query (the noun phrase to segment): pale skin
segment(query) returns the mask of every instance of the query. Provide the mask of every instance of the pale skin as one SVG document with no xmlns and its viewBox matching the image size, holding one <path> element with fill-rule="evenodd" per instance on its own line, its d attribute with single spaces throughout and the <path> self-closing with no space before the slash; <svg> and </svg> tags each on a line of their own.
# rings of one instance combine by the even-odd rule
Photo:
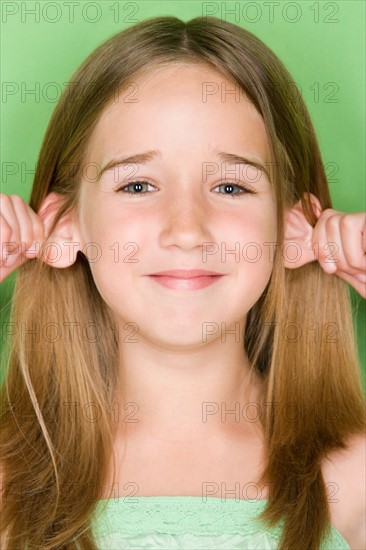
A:
<svg viewBox="0 0 366 550">
<path fill-rule="evenodd" d="M 89 243 L 99 243 L 101 258 L 90 265 L 98 290 L 111 308 L 120 330 L 120 377 L 121 383 L 116 395 L 121 415 L 127 414 L 122 403 L 138 403 L 137 423 L 122 424 L 115 445 L 118 471 L 119 494 L 124 495 L 123 484 L 133 480 L 139 487 L 138 495 L 201 495 L 203 481 L 226 482 L 230 490 L 238 480 L 241 485 L 258 479 L 263 457 L 262 437 L 256 423 L 234 421 L 234 415 L 228 413 L 223 422 L 220 410 L 202 422 L 202 402 L 225 404 L 227 411 L 235 409 L 235 403 L 255 402 L 261 387 L 259 379 L 252 373 L 241 340 L 245 317 L 265 289 L 273 268 L 266 243 L 276 241 L 276 216 L 274 195 L 268 176 L 252 167 L 223 163 L 218 156 L 218 151 L 249 157 L 267 166 L 270 159 L 266 131 L 262 118 L 244 97 L 238 103 L 231 94 L 222 102 L 220 94 L 202 102 L 202 83 L 225 81 L 224 77 L 209 68 L 176 65 L 161 69 L 138 81 L 138 103 L 124 103 L 122 95 L 104 111 L 90 141 L 86 161 L 102 166 L 111 160 L 157 149 L 161 154 L 143 164 L 135 163 L 104 172 L 99 182 L 82 180 L 80 206 L 59 224 L 50 240 L 59 244 L 62 254 L 57 264 L 41 258 L 57 268 L 66 268 L 76 260 L 76 251 Z M 322 245 L 335 241 L 339 246 L 336 276 L 342 277 L 366 298 L 365 279 L 365 213 L 347 214 L 331 209 L 322 211 L 318 198 L 311 196 L 312 203 L 319 221 L 313 230 L 304 217 L 300 203 L 286 213 L 286 242 L 296 241 L 302 250 L 301 258 L 297 263 L 284 258 L 285 268 L 293 269 L 316 259 L 327 270 L 322 261 L 329 253 Z M 355 438 L 346 453 L 337 454 L 324 464 L 324 479 L 339 484 L 338 504 L 331 504 L 332 521 L 353 549 L 365 547 L 365 494 L 358 488 L 366 485 L 360 478 L 365 462 L 365 438 Z M 52 192 L 45 200 L 37 216 L 19 197 L 2 195 L 4 242 L 44 242 L 51 221 L 60 204 L 59 198 Z M 178 291 L 164 288 L 144 275 L 168 269 L 206 269 L 226 274 L 221 280 L 199 291 Z M 263 255 L 257 262 L 247 262 L 241 253 L 239 262 L 231 252 L 238 242 L 241 251 L 247 242 L 258 243 Z M 225 183 L 234 180 L 236 185 L 250 185 L 256 194 L 245 193 L 235 198 L 225 191 Z M 117 190 L 135 180 L 147 180 L 142 193 L 131 196 Z M 15 264 L 0 266 L 0 283 L 27 258 L 14 255 Z M 204 242 L 219 243 L 220 250 L 203 261 L 202 246 Z M 219 330 L 203 339 L 202 331 L 207 322 Z M 139 328 L 129 344 L 126 340 L 133 330 L 124 328 L 129 321 Z M 79 243 L 71 257 L 64 244 L 67 240 Z M 205 162 L 217 168 L 215 173 L 202 177 Z M 319 258 L 309 247 L 319 242 Z M 111 248 L 119 243 L 119 262 Z M 122 260 L 135 251 L 136 262 Z M 123 248 L 124 243 L 135 243 L 136 247 Z"/>
</svg>

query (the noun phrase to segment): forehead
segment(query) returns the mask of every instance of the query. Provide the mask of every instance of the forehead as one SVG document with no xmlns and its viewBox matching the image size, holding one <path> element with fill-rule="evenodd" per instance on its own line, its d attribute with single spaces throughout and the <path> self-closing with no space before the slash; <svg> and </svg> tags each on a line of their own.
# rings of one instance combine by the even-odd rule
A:
<svg viewBox="0 0 366 550">
<path fill-rule="evenodd" d="M 204 141 L 211 150 L 220 145 L 237 148 L 241 145 L 248 151 L 258 155 L 264 160 L 270 158 L 266 128 L 263 119 L 238 84 L 207 64 L 197 64 L 172 63 L 146 71 L 124 85 L 104 109 L 88 143 L 88 151 L 104 157 L 108 154 L 118 154 L 123 146 L 133 150 L 153 148 L 159 148 L 159 142 L 167 147 L 167 140 L 171 145 L 194 148 L 195 143 L 199 148 Z"/>
</svg>

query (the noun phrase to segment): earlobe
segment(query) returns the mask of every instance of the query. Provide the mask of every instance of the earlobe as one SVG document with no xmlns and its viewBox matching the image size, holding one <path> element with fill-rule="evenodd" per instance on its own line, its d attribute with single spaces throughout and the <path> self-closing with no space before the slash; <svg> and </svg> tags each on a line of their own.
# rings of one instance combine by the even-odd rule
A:
<svg viewBox="0 0 366 550">
<path fill-rule="evenodd" d="M 52 224 L 66 197 L 51 191 L 44 199 L 38 212 L 38 215 L 44 223 L 46 239 L 40 255 L 40 259 L 53 267 L 62 268 L 66 268 L 73 264 L 76 260 L 78 250 L 82 250 L 82 246 L 77 218 L 73 210 L 63 215 L 56 225 L 51 235 L 49 234 Z"/>
<path fill-rule="evenodd" d="M 316 259 L 312 245 L 312 238 L 313 228 L 306 219 L 300 199 L 292 208 L 286 211 L 285 216 L 285 229 L 283 254 L 284 266 L 289 269 L 295 269 L 315 260 Z M 319 201 L 315 195 L 309 193 L 312 206 L 317 218 L 322 214 L 322 208 Z"/>
</svg>

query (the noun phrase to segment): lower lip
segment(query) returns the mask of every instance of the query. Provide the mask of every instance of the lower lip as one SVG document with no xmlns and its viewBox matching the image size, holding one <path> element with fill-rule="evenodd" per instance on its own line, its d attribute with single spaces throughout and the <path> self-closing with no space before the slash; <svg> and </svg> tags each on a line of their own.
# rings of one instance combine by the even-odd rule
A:
<svg viewBox="0 0 366 550">
<path fill-rule="evenodd" d="M 212 284 L 217 281 L 223 277 L 223 275 L 213 276 L 202 276 L 190 278 L 181 278 L 165 276 L 160 276 L 150 275 L 149 277 L 154 280 L 159 284 L 167 288 L 178 290 L 196 290 L 204 288 Z"/>
</svg>

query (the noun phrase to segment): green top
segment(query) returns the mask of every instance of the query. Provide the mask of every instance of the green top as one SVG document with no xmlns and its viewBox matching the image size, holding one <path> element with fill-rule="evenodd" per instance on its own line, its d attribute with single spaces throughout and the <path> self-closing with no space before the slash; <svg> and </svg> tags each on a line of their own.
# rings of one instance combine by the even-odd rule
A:
<svg viewBox="0 0 366 550">
<path fill-rule="evenodd" d="M 147 497 L 123 497 L 99 500 L 93 525 L 93 530 L 100 550 L 159 549 L 163 550 L 184 549 L 195 550 L 222 549 L 233 550 L 237 549 L 264 550 L 277 549 L 283 525 L 283 520 L 274 528 L 268 529 L 255 518 L 266 506 L 268 500 L 241 500 L 194 496 L 151 496 Z M 332 526 L 320 547 L 320 550 L 350 550 L 350 546 L 335 528 Z M 107 509 L 102 509 L 105 504 Z"/>
</svg>

